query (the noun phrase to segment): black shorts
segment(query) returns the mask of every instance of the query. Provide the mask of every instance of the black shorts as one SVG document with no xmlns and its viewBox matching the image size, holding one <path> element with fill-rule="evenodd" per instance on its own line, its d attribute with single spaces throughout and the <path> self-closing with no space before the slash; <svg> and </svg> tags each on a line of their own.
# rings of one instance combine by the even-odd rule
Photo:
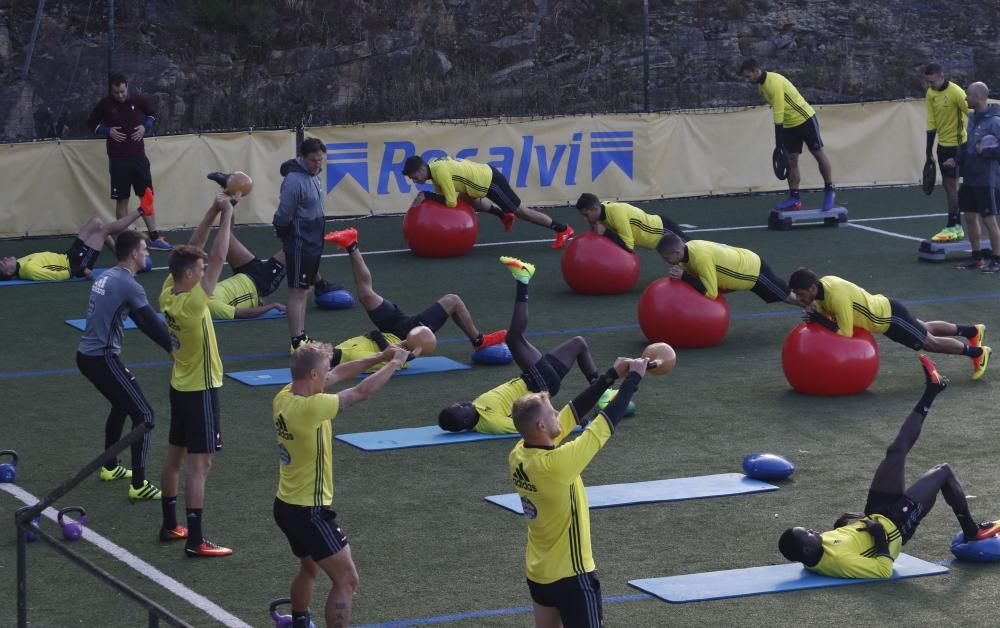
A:
<svg viewBox="0 0 1000 628">
<path fill-rule="evenodd" d="M 884 335 L 894 341 L 915 350 L 921 350 L 927 337 L 927 331 L 925 326 L 911 315 L 903 305 L 894 299 L 890 299 L 891 311 L 891 323 Z"/>
<path fill-rule="evenodd" d="M 988 187 L 968 186 L 964 184 L 960 186 L 958 194 L 958 203 L 961 212 L 977 213 L 984 217 L 998 215 L 998 209 L 1000 209 L 1000 189 Z"/>
<path fill-rule="evenodd" d="M 803 142 L 810 151 L 817 151 L 823 147 L 823 143 L 820 135 L 819 125 L 815 115 L 796 127 L 784 127 L 782 143 L 789 154 L 798 154 L 802 152 Z"/>
<path fill-rule="evenodd" d="M 436 332 L 447 322 L 448 316 L 442 305 L 436 302 L 416 316 L 409 316 L 394 304 L 384 298 L 382 303 L 375 309 L 367 312 L 370 319 L 381 332 L 394 334 L 403 340 L 413 328 L 423 325 Z"/>
<path fill-rule="evenodd" d="M 88 246 L 79 238 L 75 238 L 71 246 L 66 252 L 70 268 L 70 273 L 72 277 L 84 277 L 84 269 L 94 270 L 93 269 L 101 251 L 95 250 Z"/>
<path fill-rule="evenodd" d="M 495 168 L 492 168 L 492 177 L 490 187 L 485 197 L 494 202 L 505 213 L 515 213 L 521 204 L 521 200 L 513 190 L 505 176 Z"/>
<path fill-rule="evenodd" d="M 326 507 L 309 507 L 288 504 L 277 498 L 274 500 L 273 514 L 275 521 L 286 537 L 294 555 L 299 558 L 308 556 L 315 561 L 319 561 L 335 554 L 349 544 L 336 519 L 336 512 Z"/>
<path fill-rule="evenodd" d="M 946 160 L 951 159 L 957 159 L 958 147 L 945 147 L 938 144 L 936 151 L 938 163 L 942 178 L 958 178 L 957 166 L 946 167 L 943 165 Z"/>
<path fill-rule="evenodd" d="M 531 392 L 548 392 L 551 397 L 557 395 L 561 387 L 562 380 L 568 372 L 569 368 L 551 354 L 546 353 L 529 369 L 521 373 L 521 377 Z"/>
<path fill-rule="evenodd" d="M 318 276 L 321 259 L 321 254 L 307 255 L 301 253 L 301 243 L 296 240 L 284 244 L 283 248 L 286 260 L 287 272 L 287 282 L 289 288 L 307 289 L 315 284 Z"/>
<path fill-rule="evenodd" d="M 564 628 L 599 628 L 602 624 L 603 614 L 600 582 L 594 571 L 559 580 L 549 584 L 540 584 L 527 580 L 532 600 L 540 606 L 557 608 Z"/>
<path fill-rule="evenodd" d="M 903 545 L 912 537 L 920 521 L 930 511 L 922 503 L 916 502 L 902 494 L 892 494 L 875 491 L 869 491 L 864 512 L 870 515 L 879 514 L 887 517 L 896 525 L 901 535 Z"/>
<path fill-rule="evenodd" d="M 775 274 L 766 262 L 761 259 L 761 268 L 756 282 L 750 290 L 762 299 L 767 303 L 772 303 L 784 301 L 790 295 L 790 290 L 786 282 Z"/>
<path fill-rule="evenodd" d="M 260 298 L 270 295 L 279 287 L 286 274 L 286 267 L 272 257 L 265 261 L 255 257 L 252 261 L 232 270 L 234 274 L 246 274 L 253 282 Z"/>
<path fill-rule="evenodd" d="M 146 157 L 140 158 L 109 158 L 109 168 L 111 188 L 111 199 L 118 200 L 130 198 L 130 190 L 134 190 L 137 197 L 141 197 L 147 188 L 152 188 L 152 183 L 150 167 L 150 162 Z"/>
<path fill-rule="evenodd" d="M 187 452 L 194 454 L 214 453 L 222 449 L 221 416 L 218 389 L 212 388 L 202 391 L 177 391 L 171 386 L 169 394 L 171 417 L 168 441 L 170 445 L 186 448 Z"/>
</svg>

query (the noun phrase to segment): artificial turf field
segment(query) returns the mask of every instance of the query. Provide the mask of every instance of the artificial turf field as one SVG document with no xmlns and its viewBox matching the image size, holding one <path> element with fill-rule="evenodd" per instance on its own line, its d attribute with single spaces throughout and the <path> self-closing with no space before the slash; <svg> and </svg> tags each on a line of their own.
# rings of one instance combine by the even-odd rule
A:
<svg viewBox="0 0 1000 628">
<path fill-rule="evenodd" d="M 792 392 L 782 374 L 780 352 L 785 335 L 798 321 L 796 309 L 765 304 L 750 293 L 728 295 L 733 321 L 720 347 L 680 351 L 676 369 L 667 378 L 646 377 L 637 394 L 638 413 L 624 423 L 583 475 L 589 485 L 737 472 L 745 453 L 769 450 L 792 458 L 798 470 L 777 492 L 600 510 L 590 516 L 607 626 L 997 625 L 1000 566 L 955 564 L 947 575 L 888 583 L 679 605 L 648 599 L 626 585 L 632 579 L 782 563 L 776 539 L 788 525 L 827 529 L 841 512 L 862 509 L 870 476 L 890 440 L 923 391 L 916 353 L 880 337 L 880 375 L 866 393 L 846 398 L 813 398 Z M 483 501 L 486 495 L 513 492 L 506 461 L 513 439 L 366 454 L 338 441 L 334 447 L 334 507 L 349 539 L 360 576 L 353 623 L 401 626 L 451 621 L 453 625 L 532 625 L 523 567 L 525 525 L 518 517 Z M 222 393 L 224 449 L 216 458 L 206 491 L 205 528 L 207 538 L 236 550 L 228 559 L 185 558 L 181 545 L 156 542 L 161 510 L 156 503 L 129 504 L 125 484 L 89 479 L 56 505 L 85 505 L 93 529 L 253 626 L 269 626 L 268 601 L 286 594 L 297 565 L 270 514 L 278 468 L 270 406 L 276 387 L 250 388 L 227 378 Z M 699 229 L 762 226 L 693 233 L 697 237 L 754 249 L 783 277 L 802 264 L 903 300 L 920 319 L 986 324 L 1000 340 L 1000 277 L 917 262 L 914 237 L 927 237 L 944 225 L 942 190 L 929 198 L 910 188 L 840 191 L 852 221 L 890 234 L 848 226 L 776 232 L 762 228 L 775 196 L 683 200 L 647 204 Z M 496 258 L 507 253 L 537 264 L 531 286 L 530 338 L 543 351 L 571 335 L 584 334 L 601 369 L 619 355 L 638 355 L 646 343 L 635 322 L 641 289 L 667 268 L 652 252 L 641 251 L 641 281 L 629 295 L 589 298 L 571 293 L 561 277 L 559 252 L 548 249 L 549 232 L 519 221 L 508 235 L 487 215 L 481 222 L 479 244 L 513 242 L 507 246 L 480 246 L 458 259 L 422 259 L 407 253 L 370 254 L 404 247 L 399 217 L 332 222 L 330 229 L 357 225 L 378 292 L 414 314 L 447 291 L 460 293 L 484 333 L 508 325 L 514 282 Z M 83 317 L 89 284 L 79 283 L 2 288 L 6 346 L 0 355 L 0 394 L 4 407 L 0 446 L 20 452 L 17 485 L 42 496 L 98 454 L 107 404 L 76 369 L 74 355 L 79 334 L 62 320 Z M 937 400 L 909 462 L 910 479 L 938 462 L 949 461 L 965 485 L 974 515 L 983 520 L 1000 516 L 995 402 L 1000 365 L 974 383 L 968 358 L 939 356 L 936 363 L 953 383 Z M 144 612 L 40 543 L 29 546 L 29 618 L 34 626 L 145 626 Z M 514 365 L 393 379 L 378 395 L 334 420 L 337 433 L 430 425 L 445 404 L 473 397 L 518 373 Z M 272 368 L 287 364 L 286 322 L 279 320 L 220 325 L 215 328 L 226 371 Z M 166 446 L 169 367 L 161 351 L 138 331 L 127 332 L 123 354 L 157 413 L 148 477 L 156 483 Z M 86 542 L 76 548 L 195 626 L 218 625 L 211 617 Z M 0 590 L 0 625 L 15 624 L 15 533 L 10 521 L 20 501 L 0 492 Z M 959 526 L 941 499 L 905 550 L 928 561 L 949 561 L 948 545 Z M 306 331 L 315 338 L 338 341 L 371 328 L 362 309 L 309 312 Z M 468 363 L 470 347 L 450 322 L 441 330 L 438 354 Z M 3 255 L 67 248 L 69 239 L 3 242 Z M 270 229 L 246 227 L 237 233 L 259 255 L 277 248 Z M 348 261 L 339 255 L 323 260 L 323 275 L 352 287 Z M 557 402 L 565 403 L 586 384 L 576 369 L 567 376 Z M 166 271 L 139 276 L 154 303 Z M 585 226 L 575 209 L 551 210 L 581 232 Z M 328 586 L 321 577 L 312 609 L 320 614 Z M 156 267 L 165 266 L 166 254 L 153 252 Z M 167 238 L 182 243 L 188 234 L 174 231 Z"/>
</svg>

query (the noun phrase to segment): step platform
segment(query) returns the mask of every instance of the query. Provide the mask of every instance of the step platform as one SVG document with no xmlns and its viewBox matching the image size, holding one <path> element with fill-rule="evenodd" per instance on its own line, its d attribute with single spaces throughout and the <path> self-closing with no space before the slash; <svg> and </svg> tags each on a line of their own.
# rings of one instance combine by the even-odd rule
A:
<svg viewBox="0 0 1000 628">
<path fill-rule="evenodd" d="M 771 209 L 768 219 L 768 228 L 774 230 L 789 230 L 796 226 L 815 226 L 819 224 L 828 227 L 836 227 L 840 224 L 848 222 L 848 213 L 845 207 L 837 206 L 829 210 L 813 209 L 785 210 Z"/>
<path fill-rule="evenodd" d="M 935 242 L 928 240 L 924 240 L 920 242 L 918 250 L 918 259 L 922 261 L 933 262 L 945 262 L 950 255 L 962 254 L 964 256 L 971 256 L 971 247 L 968 238 L 963 238 L 962 240 L 953 242 Z M 981 240 L 980 250 L 991 250 L 991 243 L 988 237 Z"/>
</svg>

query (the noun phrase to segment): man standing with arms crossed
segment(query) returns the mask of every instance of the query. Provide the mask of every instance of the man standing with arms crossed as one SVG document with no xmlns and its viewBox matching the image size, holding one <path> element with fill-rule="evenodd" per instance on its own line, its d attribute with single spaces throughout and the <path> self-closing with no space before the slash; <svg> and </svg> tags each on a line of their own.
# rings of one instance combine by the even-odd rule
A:
<svg viewBox="0 0 1000 628">
<path fill-rule="evenodd" d="M 107 138 L 106 144 L 108 157 L 111 186 L 111 198 L 116 201 L 115 215 L 119 220 L 128 213 L 128 203 L 131 188 L 140 199 L 147 189 L 152 187 L 150 164 L 145 154 L 143 137 L 153 126 L 155 119 L 155 110 L 141 94 L 129 94 L 127 77 L 121 73 L 112 73 L 109 78 L 109 95 L 98 102 L 88 118 L 87 124 L 96 134 Z M 143 215 L 150 237 L 149 248 L 170 251 L 171 245 L 157 232 L 154 214 Z"/>
<path fill-rule="evenodd" d="M 966 143 L 967 104 L 965 91 L 961 87 L 945 78 L 940 64 L 930 62 L 924 70 L 924 80 L 928 87 L 926 92 L 927 122 L 926 162 L 932 162 L 935 137 L 937 138 L 937 160 L 942 178 L 942 185 L 945 191 L 948 216 L 946 227 L 931 238 L 933 242 L 950 242 L 962 240 L 966 235 L 962 228 L 958 200 L 958 171 L 954 165 L 946 167 L 945 162 L 956 157 L 959 146 Z"/>
</svg>

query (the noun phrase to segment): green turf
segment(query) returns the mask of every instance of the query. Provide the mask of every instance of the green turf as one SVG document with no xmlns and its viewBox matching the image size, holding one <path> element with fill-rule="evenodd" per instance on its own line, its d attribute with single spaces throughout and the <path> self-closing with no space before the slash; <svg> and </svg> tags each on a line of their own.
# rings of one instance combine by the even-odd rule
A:
<svg viewBox="0 0 1000 628">
<path fill-rule="evenodd" d="M 668 378 L 646 378 L 636 398 L 638 414 L 625 422 L 584 475 L 586 483 L 601 484 L 739 471 L 744 453 L 765 450 L 786 455 L 798 465 L 797 473 L 775 493 L 601 510 L 591 514 L 594 548 L 605 597 L 632 595 L 628 579 L 779 563 L 775 539 L 790 524 L 824 529 L 844 510 L 860 510 L 874 465 L 923 388 L 915 352 L 881 338 L 881 373 L 868 392 L 849 398 L 811 398 L 792 393 L 781 374 L 780 343 L 798 318 L 790 308 L 786 317 L 737 318 L 750 313 L 782 311 L 746 293 L 728 296 L 734 319 L 723 344 L 710 350 L 680 351 L 677 369 Z M 354 623 L 363 624 L 529 605 L 523 574 L 524 522 L 481 498 L 512 491 L 505 460 L 513 441 L 489 442 L 368 454 L 338 442 L 334 449 L 335 508 L 349 538 L 362 581 L 354 606 Z M 275 388 L 249 388 L 227 379 L 222 395 L 225 448 L 216 460 L 207 488 L 206 535 L 236 550 L 230 559 L 198 561 L 185 558 L 179 546 L 158 544 L 159 506 L 127 503 L 125 485 L 88 480 L 59 503 L 86 505 L 94 529 L 254 626 L 267 626 L 267 602 L 286 593 L 296 564 L 270 515 L 278 465 L 269 407 Z M 69 476 L 99 451 L 106 403 L 75 369 L 74 353 L 79 333 L 61 321 L 84 316 L 87 283 L 1 288 L 8 331 L 0 358 L 0 374 L 67 370 L 0 380 L 5 409 L 0 447 L 19 450 L 18 485 L 39 496 Z M 992 625 L 997 617 L 1000 588 L 994 566 L 956 565 L 948 575 L 902 582 L 682 605 L 645 600 L 605 604 L 609 626 L 721 625 Z M 461 259 L 431 260 L 400 253 L 367 256 L 378 291 L 414 314 L 447 291 L 461 294 L 484 333 L 507 326 L 515 286 L 496 256 L 510 253 L 539 267 L 531 286 L 531 332 L 565 331 L 531 337 L 542 350 L 583 329 L 634 324 L 641 289 L 665 270 L 654 255 L 643 251 L 641 282 L 630 294 L 614 297 L 585 297 L 570 293 L 559 273 L 560 254 L 540 243 L 478 248 Z M 848 227 L 777 232 L 760 229 L 709 232 L 700 237 L 755 249 L 783 276 L 802 264 L 903 300 L 954 297 L 955 301 L 911 305 L 912 312 L 924 320 L 983 322 L 1000 333 L 995 300 L 970 297 L 1000 293 L 1000 278 L 916 262 L 916 242 Z M 996 372 L 973 383 L 968 359 L 942 355 L 937 364 L 954 382 L 936 404 L 909 462 L 911 477 L 942 460 L 951 462 L 971 495 L 974 515 L 986 520 L 1000 514 L 995 428 Z M 137 608 L 44 547 L 32 545 L 29 584 L 32 626 L 144 626 Z M 378 395 L 334 421 L 339 433 L 431 424 L 442 406 L 475 395 L 515 374 L 515 367 L 476 367 L 467 371 L 397 379 Z M 284 320 L 218 325 L 217 333 L 227 370 L 270 368 L 286 364 L 287 336 Z M 680 222 L 704 228 L 763 225 L 775 195 L 650 203 Z M 166 447 L 168 371 L 161 351 L 135 331 L 127 333 L 124 353 L 158 414 L 149 472 L 155 482 Z M 941 191 L 929 199 L 914 189 L 841 191 L 852 220 L 942 212 Z M 198 627 L 213 624 L 208 616 L 84 542 L 81 552 Z M 0 495 L 0 569 L 0 625 L 14 623 L 14 498 Z M 929 561 L 946 560 L 957 523 L 941 500 L 906 550 Z M 309 334 L 335 341 L 369 329 L 365 314 L 357 308 L 340 312 L 308 311 Z M 638 329 L 584 333 L 600 366 L 640 351 L 645 341 Z M 398 216 L 334 223 L 357 225 L 366 251 L 404 248 Z M 549 238 L 551 233 L 520 222 L 506 235 L 492 216 L 482 218 L 480 243 Z M 941 216 L 858 223 L 905 235 L 927 237 L 944 225 Z M 451 323 L 443 329 L 438 354 L 467 362 L 470 348 Z M 69 239 L 4 242 L 4 255 L 67 247 Z M 239 235 L 260 254 L 276 246 L 269 228 L 240 228 Z M 528 613 L 465 620 L 455 625 L 531 625 Z M 347 259 L 338 256 L 323 262 L 324 276 L 351 284 Z M 154 302 L 164 275 L 160 270 L 140 278 Z M 575 371 L 564 384 L 563 403 L 585 384 Z M 573 209 L 551 210 L 582 232 L 584 224 Z M 328 587 L 321 580 L 313 608 L 319 610 Z M 166 254 L 153 252 L 157 267 L 165 264 Z"/>
</svg>

